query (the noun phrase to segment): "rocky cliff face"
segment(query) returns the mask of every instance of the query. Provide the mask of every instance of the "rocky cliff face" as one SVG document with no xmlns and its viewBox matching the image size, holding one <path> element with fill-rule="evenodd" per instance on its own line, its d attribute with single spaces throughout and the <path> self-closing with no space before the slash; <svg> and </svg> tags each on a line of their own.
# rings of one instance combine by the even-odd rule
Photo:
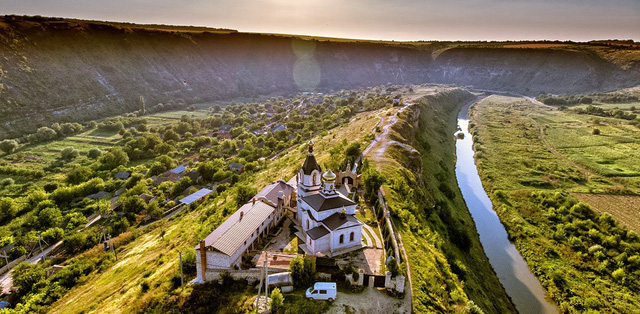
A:
<svg viewBox="0 0 640 314">
<path fill-rule="evenodd" d="M 280 92 L 320 89 L 343 89 L 391 83 L 395 84 L 435 82 L 519 92 L 534 95 L 540 92 L 588 92 L 640 85 L 639 67 L 622 68 L 588 49 L 560 49 L 448 48 L 446 43 L 413 45 L 386 43 L 313 41 L 281 36 L 220 32 L 163 31 L 143 28 L 132 28 L 99 23 L 33 18 L 0 17 L 0 108 L 1 136 L 13 136 L 22 124 L 32 127 L 55 120 L 79 120 L 124 113 L 137 109 L 139 96 L 144 96 L 149 105 L 171 101 L 195 102 Z M 441 53 L 433 53 L 436 45 Z"/>
</svg>

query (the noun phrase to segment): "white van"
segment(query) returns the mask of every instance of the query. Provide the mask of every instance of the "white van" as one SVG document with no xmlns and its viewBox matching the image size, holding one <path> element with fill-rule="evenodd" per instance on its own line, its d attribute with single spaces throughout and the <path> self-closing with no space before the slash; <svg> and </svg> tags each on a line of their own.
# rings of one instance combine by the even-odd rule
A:
<svg viewBox="0 0 640 314">
<path fill-rule="evenodd" d="M 316 282 L 313 287 L 307 289 L 306 294 L 307 299 L 321 300 L 327 300 L 331 302 L 335 300 L 337 293 L 336 286 L 336 282 Z"/>
</svg>

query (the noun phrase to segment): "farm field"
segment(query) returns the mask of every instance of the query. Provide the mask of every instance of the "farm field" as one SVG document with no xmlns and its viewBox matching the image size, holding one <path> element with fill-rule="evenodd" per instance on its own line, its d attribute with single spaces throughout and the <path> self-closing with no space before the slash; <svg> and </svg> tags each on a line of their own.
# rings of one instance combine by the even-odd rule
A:
<svg viewBox="0 0 640 314">
<path fill-rule="evenodd" d="M 636 233 L 640 233 L 640 215 L 638 214 L 640 211 L 640 196 L 616 195 L 588 194 L 589 193 L 572 193 L 572 195 L 581 201 L 590 205 L 594 209 L 600 212 L 609 214 L 612 216 L 617 218 L 620 223 Z"/>
<path fill-rule="evenodd" d="M 627 260 L 627 256 L 637 256 L 639 239 L 637 233 L 640 213 L 637 209 L 640 189 L 638 150 L 640 143 L 640 129 L 633 125 L 636 121 L 578 113 L 571 106 L 559 111 L 536 105 L 522 98 L 493 95 L 474 105 L 470 113 L 478 171 L 495 210 L 514 244 L 549 295 L 564 312 L 595 311 L 632 312 L 640 306 L 635 296 L 640 276 L 634 257 Z M 625 279 L 621 280 L 620 274 L 625 274 Z"/>
</svg>

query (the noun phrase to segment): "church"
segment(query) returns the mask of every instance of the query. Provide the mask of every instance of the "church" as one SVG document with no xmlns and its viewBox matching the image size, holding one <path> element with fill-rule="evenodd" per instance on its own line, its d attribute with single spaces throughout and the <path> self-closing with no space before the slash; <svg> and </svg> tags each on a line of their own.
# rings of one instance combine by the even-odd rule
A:
<svg viewBox="0 0 640 314">
<path fill-rule="evenodd" d="M 355 216 L 356 204 L 336 189 L 336 176 L 331 170 L 323 173 L 313 154 L 313 142 L 309 142 L 308 154 L 299 172 L 296 176 L 297 190 L 297 219 L 302 229 L 305 242 L 303 250 L 312 255 L 320 253 L 326 255 L 334 255 L 362 247 L 362 234 L 363 224 Z"/>
</svg>

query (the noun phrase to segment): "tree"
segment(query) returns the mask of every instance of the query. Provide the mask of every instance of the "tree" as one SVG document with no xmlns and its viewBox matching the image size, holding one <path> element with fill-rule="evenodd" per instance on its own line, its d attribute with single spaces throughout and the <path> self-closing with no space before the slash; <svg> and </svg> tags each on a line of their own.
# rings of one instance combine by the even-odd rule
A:
<svg viewBox="0 0 640 314">
<path fill-rule="evenodd" d="M 367 196 L 370 200 L 376 198 L 377 192 L 380 188 L 386 181 L 385 177 L 381 173 L 376 170 L 371 168 L 363 174 L 363 181 L 365 185 L 365 191 Z"/>
<path fill-rule="evenodd" d="M 133 215 L 137 214 L 141 212 L 146 209 L 147 206 L 144 200 L 143 200 L 137 196 L 129 196 L 127 197 L 123 197 L 121 200 L 122 209 L 126 214 Z"/>
<path fill-rule="evenodd" d="M 100 157 L 99 161 L 102 166 L 107 169 L 113 169 L 121 165 L 125 165 L 129 162 L 129 158 L 127 154 L 123 150 L 123 149 L 119 147 L 115 147 L 101 157 Z"/>
<path fill-rule="evenodd" d="M 282 312 L 284 304 L 284 298 L 279 288 L 275 288 L 272 292 L 271 294 L 271 298 L 270 305 L 272 313 L 278 313 Z"/>
<path fill-rule="evenodd" d="M 38 140 L 41 141 L 49 141 L 55 139 L 57 136 L 57 132 L 51 128 L 47 127 L 40 127 L 36 132 Z"/>
<path fill-rule="evenodd" d="M 26 295 L 31 292 L 35 285 L 46 277 L 45 269 L 41 265 L 43 264 L 29 264 L 24 262 L 17 265 L 14 269 L 12 273 L 13 281 L 13 286 L 18 290 L 21 295 Z"/>
<path fill-rule="evenodd" d="M 76 158 L 79 154 L 78 150 L 72 147 L 65 147 L 61 152 L 61 157 L 66 160 L 70 160 Z"/>
<path fill-rule="evenodd" d="M 56 226 L 62 220 L 62 215 L 59 209 L 54 207 L 48 207 L 40 211 L 38 215 L 38 223 L 42 229 Z"/>
<path fill-rule="evenodd" d="M 79 184 L 85 182 L 90 179 L 93 173 L 91 169 L 90 168 L 85 166 L 80 166 L 82 167 L 77 167 L 71 170 L 67 176 L 67 182 L 71 184 Z"/>
<path fill-rule="evenodd" d="M 296 288 L 301 288 L 305 287 L 305 284 L 303 276 L 304 276 L 303 265 L 303 258 L 299 257 L 296 257 L 290 261 L 290 265 L 289 270 L 291 273 L 293 284 Z"/>
<path fill-rule="evenodd" d="M 17 141 L 12 139 L 6 139 L 0 142 L 0 150 L 4 151 L 6 153 L 10 153 L 14 151 L 18 148 L 19 145 Z"/>
<path fill-rule="evenodd" d="M 193 184 L 192 180 L 188 176 L 184 176 L 175 184 L 173 189 L 172 191 L 174 196 L 176 196 L 181 193 Z"/>
<path fill-rule="evenodd" d="M 12 219 L 13 219 L 17 211 L 17 207 L 13 199 L 6 197 L 0 199 L 0 222 L 4 223 L 8 222 Z"/>
<path fill-rule="evenodd" d="M 147 207 L 147 213 L 154 219 L 158 219 L 162 217 L 163 211 L 158 204 L 158 201 L 157 200 L 151 201 Z"/>
<path fill-rule="evenodd" d="M 257 190 L 248 186 L 243 184 L 239 184 L 237 187 L 236 191 L 235 200 L 237 205 L 239 206 L 248 202 L 251 198 L 253 196 L 257 193 Z"/>
<path fill-rule="evenodd" d="M 316 270 L 315 259 L 306 256 L 304 257 L 297 257 L 291 260 L 289 269 L 291 273 L 292 281 L 293 279 L 293 285 L 298 288 L 302 288 L 310 285 L 315 278 Z"/>
<path fill-rule="evenodd" d="M 180 137 L 173 129 L 168 129 L 164 134 L 164 138 L 163 138 L 165 142 L 172 140 L 175 141 L 179 141 Z"/>
<path fill-rule="evenodd" d="M 87 156 L 92 159 L 96 159 L 100 157 L 103 153 L 99 148 L 91 148 L 88 152 Z"/>
</svg>

